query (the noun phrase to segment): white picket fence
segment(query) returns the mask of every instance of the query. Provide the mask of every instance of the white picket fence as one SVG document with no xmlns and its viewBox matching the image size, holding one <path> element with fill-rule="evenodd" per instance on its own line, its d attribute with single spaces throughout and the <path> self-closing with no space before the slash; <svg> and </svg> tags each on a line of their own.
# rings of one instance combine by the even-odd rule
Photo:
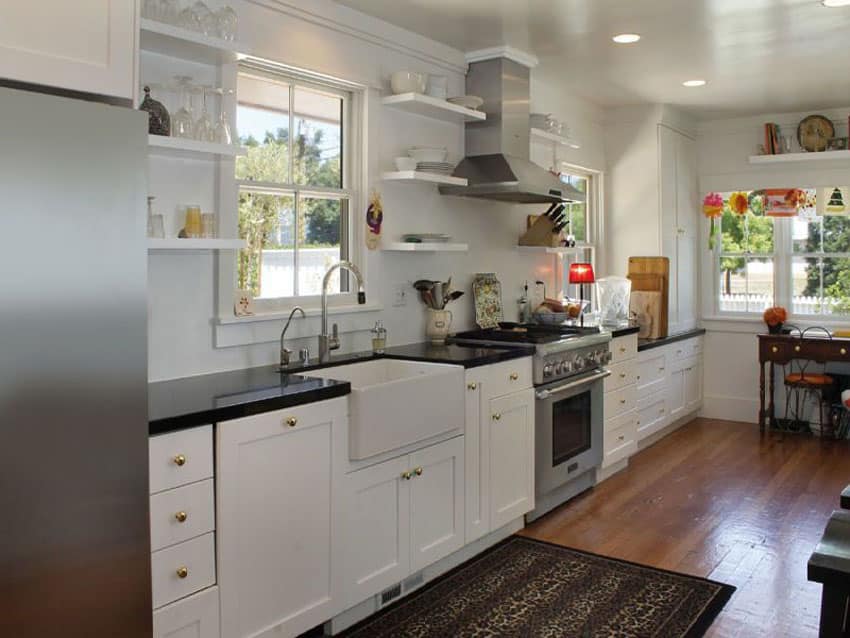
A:
<svg viewBox="0 0 850 638">
<path fill-rule="evenodd" d="M 727 312 L 757 312 L 774 305 L 774 301 L 771 296 L 755 294 L 721 294 L 720 299 L 720 310 Z M 793 296 L 792 301 L 792 313 L 797 314 L 826 315 L 833 314 L 835 307 L 842 300 L 831 298 L 825 298 L 821 301 L 818 297 L 811 296 Z"/>
</svg>

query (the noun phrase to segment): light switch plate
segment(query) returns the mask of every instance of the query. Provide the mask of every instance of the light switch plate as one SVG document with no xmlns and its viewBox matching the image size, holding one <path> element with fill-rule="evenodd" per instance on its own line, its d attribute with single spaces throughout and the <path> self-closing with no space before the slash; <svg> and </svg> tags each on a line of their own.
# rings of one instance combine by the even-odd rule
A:
<svg viewBox="0 0 850 638">
<path fill-rule="evenodd" d="M 403 307 L 407 306 L 409 284 L 397 284 L 394 289 L 394 292 L 392 304 L 393 307 Z"/>
</svg>

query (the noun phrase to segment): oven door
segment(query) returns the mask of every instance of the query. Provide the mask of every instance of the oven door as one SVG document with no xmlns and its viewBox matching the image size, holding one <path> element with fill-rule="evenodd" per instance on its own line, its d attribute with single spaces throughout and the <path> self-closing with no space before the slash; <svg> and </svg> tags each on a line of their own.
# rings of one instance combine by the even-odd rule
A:
<svg viewBox="0 0 850 638">
<path fill-rule="evenodd" d="M 602 462 L 603 410 L 603 379 L 611 374 L 609 370 L 600 369 L 580 378 L 556 382 L 536 388 L 535 427 L 535 490 L 538 495 L 544 494 L 599 466 Z"/>
</svg>

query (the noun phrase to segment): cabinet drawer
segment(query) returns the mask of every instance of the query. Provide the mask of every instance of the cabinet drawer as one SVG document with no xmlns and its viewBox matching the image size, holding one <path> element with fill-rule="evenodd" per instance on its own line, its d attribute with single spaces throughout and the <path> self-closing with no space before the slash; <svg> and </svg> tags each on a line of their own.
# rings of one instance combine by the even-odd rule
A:
<svg viewBox="0 0 850 638">
<path fill-rule="evenodd" d="M 701 355 L 703 350 L 703 342 L 702 337 L 695 337 L 697 338 L 690 339 L 680 342 L 674 343 L 669 346 L 672 357 L 676 360 L 681 360 Z"/>
<path fill-rule="evenodd" d="M 637 449 L 637 420 L 636 413 L 633 411 L 625 415 L 621 425 L 615 429 L 605 433 L 604 442 L 604 460 L 603 465 L 610 465 L 615 463 L 636 453 Z"/>
<path fill-rule="evenodd" d="M 609 393 L 604 394 L 604 419 L 607 420 L 621 415 L 630 410 L 634 409 L 636 400 L 636 393 L 635 386 L 631 385 Z"/>
<path fill-rule="evenodd" d="M 490 398 L 502 396 L 532 387 L 533 383 L 532 372 L 532 361 L 530 357 L 508 361 L 490 366 L 481 371 L 482 387 L 484 395 Z"/>
<path fill-rule="evenodd" d="M 210 533 L 199 537 L 153 553 L 152 558 L 152 583 L 153 607 L 156 609 L 209 586 L 215 584 L 215 563 L 214 534 Z"/>
<path fill-rule="evenodd" d="M 627 360 L 635 357 L 637 353 L 638 338 L 636 333 L 613 339 L 610 345 L 610 349 L 612 354 L 612 364 Z"/>
<path fill-rule="evenodd" d="M 667 376 L 667 359 L 663 350 L 659 349 L 652 355 L 646 356 L 646 358 L 640 357 L 638 360 L 636 381 L 638 390 L 643 394 L 661 389 Z"/>
<path fill-rule="evenodd" d="M 156 551 L 215 530 L 214 511 L 214 487 L 212 478 L 200 482 L 161 492 L 150 497 L 151 541 L 152 551 Z"/>
<path fill-rule="evenodd" d="M 661 429 L 667 424 L 669 415 L 668 400 L 664 392 L 660 392 L 641 399 L 638 403 L 637 409 L 638 413 L 637 427 L 638 435 L 638 441 L 656 432 Z"/>
<path fill-rule="evenodd" d="M 198 593 L 156 610 L 153 614 L 153 638 L 220 638 L 219 613 L 219 602 L 218 587 L 210 587 Z"/>
<path fill-rule="evenodd" d="M 604 380 L 604 391 L 607 393 L 635 383 L 637 374 L 637 367 L 633 359 L 609 366 L 612 374 Z"/>
<path fill-rule="evenodd" d="M 151 494 L 213 477 L 212 426 L 208 425 L 177 432 L 150 437 L 149 442 L 150 490 Z"/>
</svg>

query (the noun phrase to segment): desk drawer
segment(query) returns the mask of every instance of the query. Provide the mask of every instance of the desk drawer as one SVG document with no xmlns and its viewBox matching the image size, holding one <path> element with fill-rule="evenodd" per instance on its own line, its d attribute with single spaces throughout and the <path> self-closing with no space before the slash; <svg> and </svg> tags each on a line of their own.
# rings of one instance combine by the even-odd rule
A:
<svg viewBox="0 0 850 638">
<path fill-rule="evenodd" d="M 165 491 L 152 495 L 150 500 L 151 542 L 153 552 L 215 530 L 214 497 L 214 488 L 212 478 L 200 482 Z"/>
<path fill-rule="evenodd" d="M 149 438 L 150 490 L 152 494 L 169 489 L 210 478 L 213 476 L 213 455 L 212 426 L 208 425 L 156 436 Z"/>
<path fill-rule="evenodd" d="M 610 349 L 612 356 L 611 364 L 615 364 L 633 358 L 637 355 L 638 338 L 636 333 L 620 337 L 611 340 Z"/>
<path fill-rule="evenodd" d="M 215 555 L 214 532 L 153 553 L 152 558 L 152 582 L 153 608 L 157 609 L 178 599 L 215 584 Z"/>
</svg>

